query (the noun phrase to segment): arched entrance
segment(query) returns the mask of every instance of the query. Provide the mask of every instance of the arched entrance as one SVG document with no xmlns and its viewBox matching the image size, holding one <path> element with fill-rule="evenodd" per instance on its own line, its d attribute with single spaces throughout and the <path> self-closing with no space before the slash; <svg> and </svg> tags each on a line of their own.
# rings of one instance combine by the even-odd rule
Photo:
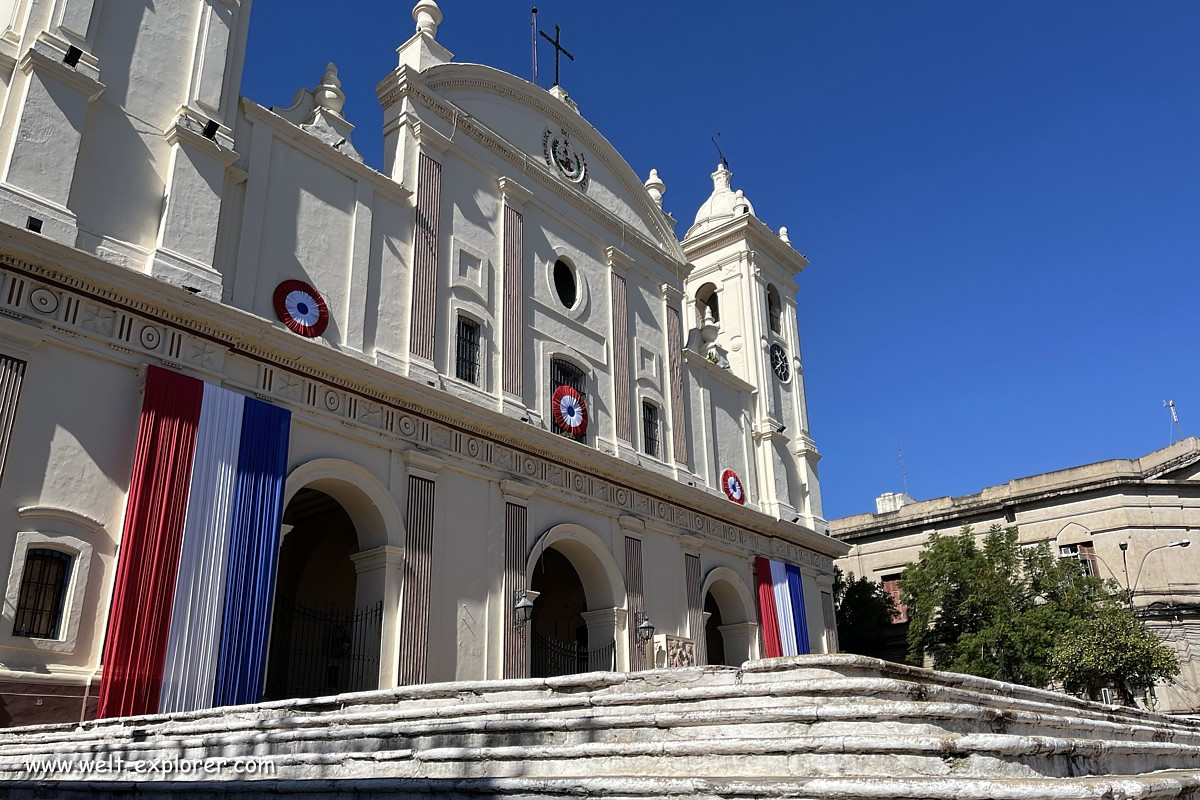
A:
<svg viewBox="0 0 1200 800">
<path fill-rule="evenodd" d="M 615 560 L 599 538 L 579 525 L 561 525 L 549 530 L 535 546 L 527 570 L 529 593 L 535 603 L 529 625 L 529 676 L 548 677 L 592 671 L 627 669 L 628 655 L 623 641 L 625 628 L 625 592 Z"/>
<path fill-rule="evenodd" d="M 378 688 L 382 624 L 382 601 L 363 603 L 354 556 L 360 552 L 359 534 L 347 510 L 334 498 L 318 489 L 307 487 L 297 492 L 286 506 L 283 518 L 285 534 L 281 545 L 268 660 L 266 699 L 320 696 Z"/>
<path fill-rule="evenodd" d="M 710 572 L 704 583 L 705 638 L 709 664 L 739 666 L 746 661 L 757 657 L 757 625 L 754 621 L 752 599 L 746 584 L 736 572 L 726 567 L 717 567 Z"/>
</svg>

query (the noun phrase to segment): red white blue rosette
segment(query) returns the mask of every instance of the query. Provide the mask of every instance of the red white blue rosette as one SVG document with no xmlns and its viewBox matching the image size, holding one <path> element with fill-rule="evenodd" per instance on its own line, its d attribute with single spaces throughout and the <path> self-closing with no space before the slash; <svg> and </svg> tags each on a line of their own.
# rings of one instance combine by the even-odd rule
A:
<svg viewBox="0 0 1200 800">
<path fill-rule="evenodd" d="M 577 438 L 581 437 L 587 432 L 588 418 L 586 405 L 580 393 L 570 386 L 560 386 L 553 393 L 551 401 L 553 419 L 559 427 Z"/>
<path fill-rule="evenodd" d="M 319 292 L 313 287 L 305 282 L 297 280 L 286 280 L 278 285 L 273 296 L 274 305 L 278 318 L 292 331 L 304 337 L 313 338 L 320 336 L 326 329 L 329 319 L 328 307 Z"/>
<path fill-rule="evenodd" d="M 731 469 L 725 469 L 721 476 L 721 484 L 725 493 L 730 500 L 739 504 L 745 504 L 745 492 L 743 484 L 737 474 Z"/>
</svg>

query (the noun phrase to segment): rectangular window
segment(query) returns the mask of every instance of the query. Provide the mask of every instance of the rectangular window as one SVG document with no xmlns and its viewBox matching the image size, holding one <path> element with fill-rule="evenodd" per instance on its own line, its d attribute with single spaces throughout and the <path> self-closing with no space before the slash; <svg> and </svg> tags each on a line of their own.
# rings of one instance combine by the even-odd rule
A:
<svg viewBox="0 0 1200 800">
<path fill-rule="evenodd" d="M 644 453 L 660 459 L 659 410 L 657 406 L 649 402 L 642 402 Z"/>
<path fill-rule="evenodd" d="M 480 374 L 480 325 L 475 321 L 460 314 L 457 319 L 456 377 L 478 386 Z"/>
<path fill-rule="evenodd" d="M 897 573 L 882 576 L 881 581 L 884 592 L 892 598 L 897 615 L 893 617 L 893 624 L 900 624 L 908 621 L 907 606 L 901 602 L 902 587 L 901 586 L 901 574 Z"/>
<path fill-rule="evenodd" d="M 62 612 L 72 559 L 68 554 L 54 550 L 38 548 L 27 551 L 17 605 L 13 635 L 21 637 L 54 639 L 58 637 Z"/>
<path fill-rule="evenodd" d="M 1090 577 L 1097 577 L 1095 550 L 1092 542 L 1079 543 L 1060 546 L 1060 557 L 1079 561 L 1086 575 Z"/>
</svg>

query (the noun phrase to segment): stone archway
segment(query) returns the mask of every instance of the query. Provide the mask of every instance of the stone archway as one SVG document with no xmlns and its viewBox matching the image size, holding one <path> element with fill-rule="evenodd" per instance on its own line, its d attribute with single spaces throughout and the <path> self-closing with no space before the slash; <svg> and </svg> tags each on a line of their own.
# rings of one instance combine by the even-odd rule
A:
<svg viewBox="0 0 1200 800">
<path fill-rule="evenodd" d="M 300 696 L 395 686 L 398 657 L 397 622 L 400 592 L 404 529 L 399 509 L 388 491 L 366 468 L 338 459 L 316 459 L 294 469 L 285 482 L 283 532 L 268 664 L 267 697 Z"/>
<path fill-rule="evenodd" d="M 702 588 L 705 616 L 705 634 L 709 664 L 721 664 L 736 666 L 758 657 L 757 636 L 753 598 L 746 584 L 738 573 L 727 567 L 718 567 L 708 572 Z"/>
<path fill-rule="evenodd" d="M 534 603 L 529 652 L 530 675 L 537 677 L 597 670 L 628 670 L 629 656 L 624 634 L 626 622 L 626 591 L 616 561 L 601 538 L 581 525 L 563 524 L 550 529 L 536 543 L 530 554 L 526 568 L 529 595 Z"/>
</svg>

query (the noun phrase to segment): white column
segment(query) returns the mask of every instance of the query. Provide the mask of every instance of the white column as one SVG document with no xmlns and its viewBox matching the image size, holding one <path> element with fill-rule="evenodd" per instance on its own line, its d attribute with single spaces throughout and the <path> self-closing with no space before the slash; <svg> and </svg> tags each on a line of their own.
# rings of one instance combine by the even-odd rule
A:
<svg viewBox="0 0 1200 800">
<path fill-rule="evenodd" d="M 380 663 L 377 688 L 392 688 L 397 686 L 397 669 L 399 654 L 399 614 L 402 582 L 403 554 L 402 548 L 384 545 L 351 556 L 357 573 L 356 608 L 362 608 L 382 601 L 383 613 L 381 626 Z"/>
<path fill-rule="evenodd" d="M 589 671 L 614 669 L 618 671 L 629 671 L 629 654 L 623 643 L 627 619 L 626 609 L 614 607 L 583 612 L 582 616 L 587 626 L 588 634 L 588 651 L 595 651 L 607 645 L 611 642 L 615 644 L 615 666 L 611 667 L 607 664 L 589 664 Z"/>
<path fill-rule="evenodd" d="M 758 624 L 750 622 L 717 626 L 722 638 L 726 660 L 736 666 L 748 660 L 758 659 L 757 644 L 757 634 Z"/>
</svg>

